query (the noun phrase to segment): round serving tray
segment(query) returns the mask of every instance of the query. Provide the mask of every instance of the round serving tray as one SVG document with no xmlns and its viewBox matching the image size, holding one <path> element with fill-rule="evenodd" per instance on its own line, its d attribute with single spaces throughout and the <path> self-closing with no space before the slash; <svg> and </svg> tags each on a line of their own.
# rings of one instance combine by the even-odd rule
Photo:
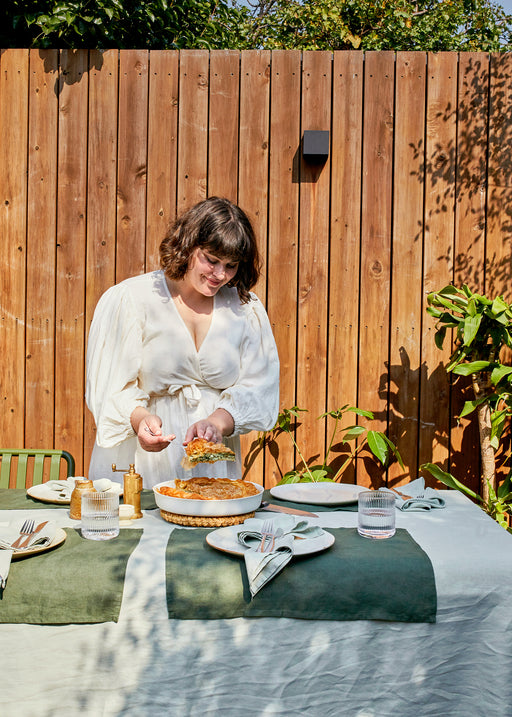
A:
<svg viewBox="0 0 512 717">
<path fill-rule="evenodd" d="M 217 500 L 203 500 L 180 498 L 161 494 L 158 489 L 163 486 L 174 487 L 174 480 L 159 483 L 153 487 L 156 504 L 162 510 L 171 514 L 190 516 L 202 516 L 213 517 L 242 515 L 253 512 L 260 506 L 262 500 L 263 486 L 253 483 L 258 490 L 258 494 L 240 498 Z"/>
</svg>

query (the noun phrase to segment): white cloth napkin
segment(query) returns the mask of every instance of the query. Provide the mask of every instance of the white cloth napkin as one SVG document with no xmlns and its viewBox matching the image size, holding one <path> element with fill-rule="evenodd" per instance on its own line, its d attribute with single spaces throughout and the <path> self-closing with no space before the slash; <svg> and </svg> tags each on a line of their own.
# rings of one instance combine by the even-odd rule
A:
<svg viewBox="0 0 512 717">
<path fill-rule="evenodd" d="M 66 480 L 51 480 L 43 484 L 42 485 L 51 493 L 56 493 L 61 498 L 70 499 L 73 490 L 75 486 L 75 478 L 71 477 Z"/>
<path fill-rule="evenodd" d="M 245 551 L 244 558 L 252 597 L 283 569 L 293 556 L 293 545 L 296 535 L 302 538 L 315 537 L 322 535 L 324 531 L 319 527 L 310 525 L 307 520 L 298 519 L 290 515 L 282 515 L 271 520 L 273 532 L 276 536 L 275 544 L 273 550 L 265 553 L 257 552 L 262 536 L 261 532 L 263 524 L 266 520 L 251 518 L 245 521 L 237 533 L 239 542 L 250 549 Z"/>
<path fill-rule="evenodd" d="M 5 588 L 10 567 L 11 559 L 13 551 L 8 549 L 3 549 L 5 550 L 0 550 L 0 588 Z"/>
<path fill-rule="evenodd" d="M 403 511 L 414 511 L 418 512 L 445 507 L 445 501 L 442 497 L 439 492 L 429 487 L 425 487 L 425 482 L 423 478 L 419 478 L 404 486 L 399 486 L 397 490 L 412 497 L 404 500 L 395 494 L 396 498 L 396 507 Z M 386 488 L 384 490 L 390 490 Z"/>
</svg>

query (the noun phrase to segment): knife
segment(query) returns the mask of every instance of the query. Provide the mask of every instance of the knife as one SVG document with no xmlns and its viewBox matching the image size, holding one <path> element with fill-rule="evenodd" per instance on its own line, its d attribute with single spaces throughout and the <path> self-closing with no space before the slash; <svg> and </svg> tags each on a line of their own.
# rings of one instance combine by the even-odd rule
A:
<svg viewBox="0 0 512 717">
<path fill-rule="evenodd" d="M 314 513 L 306 511 L 273 504 L 266 502 L 262 502 L 259 509 L 272 512 L 284 513 L 294 515 L 306 516 L 313 517 L 318 517 L 318 515 Z"/>
<path fill-rule="evenodd" d="M 20 543 L 19 548 L 19 549 L 27 547 L 35 534 L 42 530 L 44 527 L 48 522 L 49 521 L 45 521 L 45 522 L 39 524 L 29 536 L 28 535 L 24 541 L 25 542 Z"/>
</svg>

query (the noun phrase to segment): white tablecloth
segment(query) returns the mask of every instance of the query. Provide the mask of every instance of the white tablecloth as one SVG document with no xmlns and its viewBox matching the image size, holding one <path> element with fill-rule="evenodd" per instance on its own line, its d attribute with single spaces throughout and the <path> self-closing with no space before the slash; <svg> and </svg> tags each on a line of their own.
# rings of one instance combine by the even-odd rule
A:
<svg viewBox="0 0 512 717">
<path fill-rule="evenodd" d="M 0 625 L 0 716 L 5 717 L 101 716 L 262 717 L 273 715 L 288 717 L 450 717 L 511 717 L 512 711 L 512 537 L 461 494 L 446 491 L 447 508 L 426 513 L 397 513 L 397 527 L 406 528 L 431 558 L 438 592 L 437 624 L 412 624 L 363 621 L 333 622 L 267 618 L 212 621 L 168 621 L 166 610 L 164 554 L 171 526 L 153 510 L 132 525 L 145 528 L 142 539 L 129 561 L 119 623 L 67 626 Z M 319 513 L 318 523 L 325 527 L 356 527 L 356 512 Z M 75 525 L 64 508 L 37 511 L 38 516 L 56 519 L 62 527 Z M 0 520 L 14 519 L 22 511 L 0 511 Z"/>
</svg>

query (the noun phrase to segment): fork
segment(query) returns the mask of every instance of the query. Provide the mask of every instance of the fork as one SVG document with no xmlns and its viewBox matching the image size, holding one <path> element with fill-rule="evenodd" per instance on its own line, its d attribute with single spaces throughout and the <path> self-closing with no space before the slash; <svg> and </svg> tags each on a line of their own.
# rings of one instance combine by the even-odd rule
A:
<svg viewBox="0 0 512 717">
<path fill-rule="evenodd" d="M 257 549 L 257 552 L 270 552 L 273 550 L 275 543 L 275 534 L 273 533 L 271 521 L 264 521 L 261 531 L 262 538 L 260 543 Z M 268 547 L 267 545 L 267 541 L 269 541 Z"/>
<path fill-rule="evenodd" d="M 35 520 L 27 519 L 23 524 L 20 530 L 20 535 L 11 545 L 12 548 L 19 548 L 22 541 L 24 540 L 25 536 L 30 536 L 33 532 L 35 524 Z"/>
</svg>

